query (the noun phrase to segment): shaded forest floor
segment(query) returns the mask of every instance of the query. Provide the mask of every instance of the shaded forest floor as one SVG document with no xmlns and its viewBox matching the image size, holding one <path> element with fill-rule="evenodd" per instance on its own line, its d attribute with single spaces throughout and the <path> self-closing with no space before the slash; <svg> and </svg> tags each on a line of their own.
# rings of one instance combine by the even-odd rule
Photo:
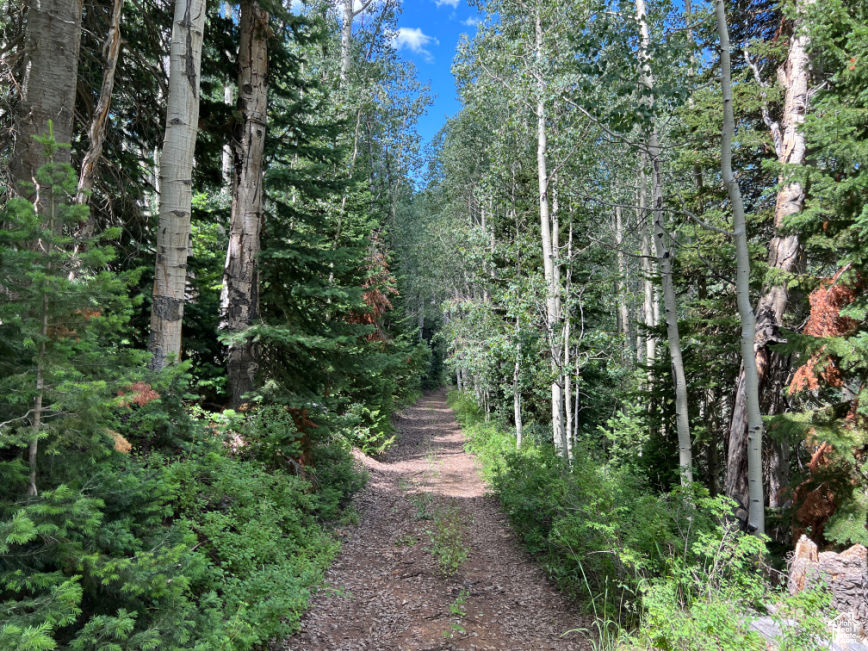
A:
<svg viewBox="0 0 868 651">
<path fill-rule="evenodd" d="M 356 499 L 361 521 L 347 532 L 344 547 L 326 576 L 324 586 L 313 599 L 298 634 L 283 642 L 282 648 L 295 650 L 406 649 L 587 649 L 583 634 L 565 632 L 590 625 L 553 587 L 516 539 L 494 497 L 486 495 L 475 458 L 464 451 L 464 436 L 447 403 L 444 389 L 428 394 L 399 417 L 399 440 L 380 461 L 359 456 L 370 475 L 370 483 Z"/>
</svg>

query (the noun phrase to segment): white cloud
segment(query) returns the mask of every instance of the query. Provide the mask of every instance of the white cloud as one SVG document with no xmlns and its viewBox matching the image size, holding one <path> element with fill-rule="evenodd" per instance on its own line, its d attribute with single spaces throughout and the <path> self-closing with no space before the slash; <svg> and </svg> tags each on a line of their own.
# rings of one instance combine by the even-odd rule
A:
<svg viewBox="0 0 868 651">
<path fill-rule="evenodd" d="M 435 0 L 436 7 L 444 6 L 448 6 L 454 9 L 458 6 L 460 0 Z"/>
<path fill-rule="evenodd" d="M 469 27 L 478 27 L 483 23 L 480 19 L 476 17 L 469 17 L 461 22 L 462 24 Z"/>
<path fill-rule="evenodd" d="M 439 45 L 439 41 L 434 37 L 424 34 L 420 28 L 415 28 L 399 27 L 393 38 L 393 46 L 398 50 L 406 49 L 416 54 L 422 55 L 426 61 L 430 62 L 434 59 L 431 54 L 426 48 L 430 45 Z"/>
</svg>

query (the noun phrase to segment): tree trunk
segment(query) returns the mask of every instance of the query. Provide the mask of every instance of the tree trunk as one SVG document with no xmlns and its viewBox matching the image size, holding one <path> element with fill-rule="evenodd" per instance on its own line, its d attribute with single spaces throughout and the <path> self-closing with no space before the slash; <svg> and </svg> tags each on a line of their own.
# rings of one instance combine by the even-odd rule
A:
<svg viewBox="0 0 868 651">
<path fill-rule="evenodd" d="M 34 402 L 32 427 L 33 435 L 28 448 L 29 478 L 27 494 L 34 497 L 38 495 L 37 478 L 38 443 L 43 423 L 43 411 L 45 391 L 45 366 L 47 349 L 46 345 L 49 335 L 49 295 L 45 292 L 42 299 L 41 340 L 37 358 L 36 381 L 36 396 Z M 55 217 L 56 203 L 55 198 L 51 195 L 47 208 L 48 230 L 55 231 Z M 50 257 L 51 252 L 48 248 L 45 252 Z M 49 257 L 49 272 L 52 267 Z"/>
<path fill-rule="evenodd" d="M 741 349 L 744 374 L 744 390 L 747 414 L 748 436 L 748 527 L 760 534 L 764 533 L 764 507 L 762 477 L 762 441 L 763 427 L 759 404 L 757 366 L 754 354 L 754 341 L 756 333 L 756 324 L 749 296 L 750 264 L 744 210 L 740 190 L 732 170 L 732 144 L 735 128 L 731 82 L 730 46 L 723 0 L 715 0 L 715 11 L 721 51 L 721 81 L 724 115 L 721 142 L 721 173 L 732 207 L 737 260 L 736 286 L 738 309 L 742 326 Z"/>
<path fill-rule="evenodd" d="M 82 0 L 28 0 L 27 5 L 27 16 L 24 39 L 24 72 L 21 82 L 21 100 L 15 114 L 16 141 L 10 162 L 11 193 L 31 199 L 35 196 L 32 190 L 19 184 L 35 182 L 36 171 L 47 162 L 42 145 L 33 138 L 47 134 L 51 122 L 54 140 L 61 145 L 70 145 L 72 135 L 81 31 Z M 69 147 L 60 147 L 53 157 L 54 162 L 62 163 L 70 161 Z"/>
<path fill-rule="evenodd" d="M 573 427 L 573 418 L 571 406 L 570 344 L 571 332 L 571 310 L 569 306 L 563 316 L 564 325 L 563 330 L 563 367 L 562 371 L 565 421 L 565 440 L 568 460 L 572 463 L 573 459 L 573 438 L 571 434 Z M 568 263 L 565 285 L 565 296 L 568 301 L 571 295 L 572 285 L 573 224 L 571 219 L 569 226 L 567 249 L 567 257 Z"/>
<path fill-rule="evenodd" d="M 641 255 L 643 298 L 642 310 L 644 323 L 646 330 L 644 337 L 644 361 L 648 369 L 649 386 L 652 379 L 653 372 L 652 367 L 656 360 L 656 338 L 650 331 L 658 326 L 657 316 L 655 289 L 652 280 L 654 273 L 651 257 L 650 230 L 647 208 L 647 180 L 644 168 L 644 164 L 640 164 L 639 221 L 641 232 Z"/>
<path fill-rule="evenodd" d="M 539 76 L 537 84 L 537 163 L 542 252 L 546 285 L 546 323 L 550 346 L 550 361 L 552 377 L 551 388 L 551 399 L 553 442 L 558 454 L 562 456 L 566 455 L 566 444 L 563 419 L 563 399 L 559 365 L 561 355 L 558 340 L 558 331 L 560 320 L 560 286 L 558 270 L 555 264 L 548 194 L 549 179 L 547 169 L 547 143 L 544 81 Z M 535 15 L 536 55 L 537 64 L 539 67 L 543 59 L 542 24 L 539 9 Z"/>
<path fill-rule="evenodd" d="M 221 295 L 222 329 L 232 335 L 237 335 L 256 323 L 259 317 L 259 282 L 257 257 L 260 251 L 260 231 L 263 218 L 263 158 L 267 117 L 268 13 L 257 5 L 257 0 L 242 0 L 240 18 L 239 75 L 238 81 L 240 113 L 243 119 L 242 133 L 234 155 L 234 170 L 229 240 Z M 254 342 L 250 338 L 229 344 L 227 354 L 227 373 L 231 389 L 231 404 L 236 407 L 242 403 L 245 395 L 254 390 L 258 365 Z"/>
<path fill-rule="evenodd" d="M 341 31 L 340 69 L 339 78 L 341 89 L 345 86 L 352 58 L 352 28 L 355 17 L 362 13 L 372 4 L 373 0 L 366 0 L 358 9 L 354 10 L 354 0 L 343 0 L 342 5 L 344 16 Z"/>
<path fill-rule="evenodd" d="M 661 170 L 660 149 L 656 128 L 653 121 L 646 138 L 652 173 L 652 197 L 653 237 L 664 294 L 664 310 L 675 391 L 676 423 L 679 452 L 679 466 L 682 484 L 693 482 L 692 467 L 692 453 L 689 426 L 687 388 L 682 356 L 676 299 L 672 274 L 672 255 L 665 242 L 666 232 L 663 222 L 663 183 Z M 654 88 L 654 81 L 648 63 L 650 40 L 644 0 L 635 0 L 636 12 L 641 34 L 639 55 L 642 66 L 642 82 L 651 95 Z M 653 106 L 653 94 L 650 100 Z"/>
<path fill-rule="evenodd" d="M 773 138 L 779 163 L 786 165 L 804 165 L 806 146 L 804 136 L 800 131 L 807 110 L 809 77 L 808 36 L 803 32 L 805 20 L 800 16 L 795 22 L 787 60 L 778 71 L 778 82 L 785 92 L 781 125 L 768 121 Z M 785 282 L 764 286 L 756 308 L 756 332 L 754 342 L 754 353 L 760 396 L 779 386 L 790 369 L 770 351 L 770 344 L 781 341 L 780 330 L 782 319 L 788 303 L 788 290 Z M 802 251 L 798 235 L 782 233 L 783 220 L 787 217 L 800 211 L 804 205 L 805 191 L 799 182 L 785 182 L 785 173 L 781 173 L 778 181 L 783 184 L 777 194 L 774 218 L 775 234 L 769 245 L 768 265 L 772 269 L 788 273 L 796 272 L 801 263 Z M 744 367 L 742 365 L 736 384 L 734 405 L 729 431 L 725 493 L 745 505 L 748 498 L 747 443 L 748 422 Z M 775 452 L 776 461 L 770 471 L 769 506 L 776 506 L 780 487 L 784 482 L 788 461 L 787 451 L 780 449 Z M 797 8 L 803 11 L 814 0 L 799 0 Z M 768 413 L 778 413 L 775 408 Z"/>
<path fill-rule="evenodd" d="M 89 202 L 98 163 L 102 155 L 106 124 L 110 108 L 121 39 L 120 28 L 123 0 L 114 0 L 110 25 L 104 49 L 106 53 L 106 64 L 101 85 L 100 95 L 88 130 L 89 146 L 83 158 L 75 200 L 79 205 L 85 205 Z M 80 230 L 83 240 L 91 237 L 95 227 L 93 215 L 89 213 L 87 221 Z M 79 256 L 83 246 L 80 241 L 74 244 L 74 255 Z M 74 278 L 79 266 L 75 263 L 69 274 L 70 281 Z"/>
<path fill-rule="evenodd" d="M 577 443 L 578 435 L 579 416 L 580 396 L 580 373 L 581 371 L 578 357 L 579 347 L 577 343 L 574 353 L 575 351 L 576 366 L 573 383 L 575 387 L 574 391 L 573 412 L 573 425 L 572 436 L 573 444 Z"/>
<path fill-rule="evenodd" d="M 93 186 L 96 168 L 102 153 L 103 145 L 105 138 L 105 128 L 110 108 L 116 69 L 121 44 L 120 23 L 123 5 L 123 0 L 113 0 L 113 7 L 110 27 L 106 41 L 106 66 L 104 70 L 100 94 L 88 133 L 90 145 L 82 161 L 82 166 L 76 196 L 76 202 L 80 204 L 87 204 Z M 93 229 L 89 221 L 87 236 L 91 233 Z"/>
<path fill-rule="evenodd" d="M 629 270 L 625 254 L 623 250 L 624 232 L 621 207 L 616 205 L 615 209 L 616 253 L 618 269 L 617 296 L 618 312 L 618 328 L 623 337 L 625 342 L 630 348 L 630 356 L 632 361 L 632 345 L 633 340 L 628 308 L 627 299 L 629 280 Z"/>
<path fill-rule="evenodd" d="M 187 260 L 191 236 L 190 218 L 192 191 L 192 171 L 198 122 L 201 55 L 206 7 L 206 0 L 176 0 L 170 51 L 170 70 L 165 133 L 160 164 L 160 210 L 157 236 L 153 301 L 150 323 L 149 351 L 152 355 L 149 367 L 160 371 L 171 356 L 178 360 L 181 352 L 181 334 L 185 297 Z"/>
<path fill-rule="evenodd" d="M 339 76 L 340 86 L 344 88 L 351 61 L 351 51 L 352 29 L 354 16 L 353 7 L 353 0 L 343 0 L 343 10 L 344 16 L 341 31 L 340 71 Z"/>
<path fill-rule="evenodd" d="M 57 144 L 70 145 L 74 121 L 74 106 L 81 32 L 82 4 L 81 0 L 28 1 L 24 41 L 24 72 L 21 82 L 21 99 L 15 113 L 16 140 L 10 162 L 10 193 L 31 200 L 42 198 L 36 208 L 51 232 L 60 230 L 54 219 L 55 201 L 25 184 L 35 184 L 37 170 L 48 162 L 43 145 L 35 140 L 35 136 L 43 136 L 51 132 Z M 27 495 L 38 495 L 37 477 L 38 440 L 43 423 L 43 404 L 45 389 L 45 372 L 46 342 L 49 326 L 49 298 L 43 296 L 41 338 L 37 358 L 36 385 L 32 424 L 33 437 L 28 446 L 29 477 Z M 55 162 L 70 162 L 70 148 L 59 147 L 51 158 Z"/>
<path fill-rule="evenodd" d="M 230 135 L 229 140 L 223 144 L 221 159 L 221 171 L 223 184 L 221 194 L 228 195 L 232 192 L 234 161 L 232 136 Z M 230 107 L 234 105 L 234 88 L 228 81 L 224 86 L 224 104 Z"/>
<path fill-rule="evenodd" d="M 522 428 L 521 413 L 521 341 L 519 339 L 515 353 L 515 365 L 512 372 L 512 410 L 515 421 L 515 449 L 520 451 L 521 447 Z M 519 321 L 516 317 L 515 324 L 515 330 L 517 338 L 521 336 L 520 331 Z"/>
</svg>

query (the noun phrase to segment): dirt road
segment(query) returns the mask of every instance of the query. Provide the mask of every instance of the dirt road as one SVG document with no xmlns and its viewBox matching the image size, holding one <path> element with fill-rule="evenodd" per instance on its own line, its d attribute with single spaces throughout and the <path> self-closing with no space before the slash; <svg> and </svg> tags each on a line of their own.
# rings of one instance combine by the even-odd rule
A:
<svg viewBox="0 0 868 651">
<path fill-rule="evenodd" d="M 464 451 L 464 438 L 442 390 L 427 395 L 399 418 L 400 439 L 380 461 L 361 457 L 370 474 L 370 483 L 356 499 L 361 522 L 348 530 L 343 549 L 326 576 L 326 585 L 313 599 L 309 613 L 303 618 L 301 632 L 282 643 L 285 650 L 425 649 L 588 649 L 583 634 L 569 631 L 588 624 L 552 586 L 516 540 L 494 497 L 486 496 L 475 458 Z"/>
</svg>

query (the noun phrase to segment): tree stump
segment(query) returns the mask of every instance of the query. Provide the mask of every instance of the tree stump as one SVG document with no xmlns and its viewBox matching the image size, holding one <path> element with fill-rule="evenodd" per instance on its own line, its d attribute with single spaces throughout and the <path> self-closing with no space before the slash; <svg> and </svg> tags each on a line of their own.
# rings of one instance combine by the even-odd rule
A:
<svg viewBox="0 0 868 651">
<path fill-rule="evenodd" d="M 841 553 L 829 552 L 818 553 L 817 545 L 803 534 L 796 546 L 788 577 L 788 590 L 792 595 L 820 583 L 825 583 L 832 594 L 832 606 L 839 612 L 850 616 L 861 630 L 854 632 L 859 636 L 864 636 L 868 631 L 868 549 L 862 545 L 855 545 Z"/>
</svg>

